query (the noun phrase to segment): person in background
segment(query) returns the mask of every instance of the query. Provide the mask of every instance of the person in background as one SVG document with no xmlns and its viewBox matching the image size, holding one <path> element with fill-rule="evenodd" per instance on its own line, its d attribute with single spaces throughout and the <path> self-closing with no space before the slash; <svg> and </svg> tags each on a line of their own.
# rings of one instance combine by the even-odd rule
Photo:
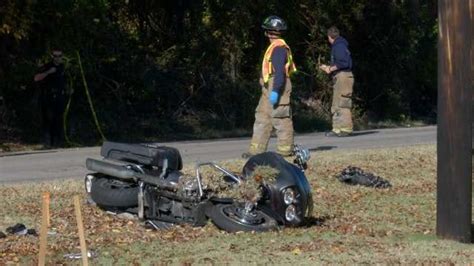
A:
<svg viewBox="0 0 474 266">
<path fill-rule="evenodd" d="M 257 107 L 255 113 L 255 119 L 252 138 L 248 152 L 242 154 L 242 158 L 247 158 L 253 155 L 266 151 L 273 127 L 276 129 L 277 141 L 277 153 L 286 156 L 292 155 L 294 142 L 294 133 L 290 103 L 290 99 L 292 88 L 290 78 L 290 74 L 297 70 L 293 62 L 291 50 L 281 36 L 287 29 L 287 25 L 284 20 L 276 16 L 270 16 L 264 20 L 262 27 L 270 43 L 263 57 L 262 68 L 260 82 L 262 93 Z"/>
<path fill-rule="evenodd" d="M 352 61 L 351 54 L 348 48 L 348 42 L 340 34 L 339 30 L 334 25 L 328 29 L 327 34 L 328 40 L 331 45 L 331 61 L 330 65 L 321 64 L 319 68 L 331 76 L 333 80 L 333 96 L 331 109 L 332 119 L 332 131 L 326 133 L 326 136 L 333 137 L 342 137 L 351 135 L 353 130 L 353 124 L 351 111 L 352 105 L 352 98 L 354 79 L 352 72 Z"/>
<path fill-rule="evenodd" d="M 41 67 L 34 77 L 34 79 L 41 91 L 40 94 L 41 118 L 42 141 L 45 147 L 57 147 L 62 145 L 64 137 L 63 126 L 63 115 L 65 107 L 65 102 L 66 94 L 65 89 L 66 83 L 65 74 L 65 70 L 63 62 L 63 55 L 62 51 L 58 49 L 54 49 L 51 53 L 51 61 Z"/>
</svg>

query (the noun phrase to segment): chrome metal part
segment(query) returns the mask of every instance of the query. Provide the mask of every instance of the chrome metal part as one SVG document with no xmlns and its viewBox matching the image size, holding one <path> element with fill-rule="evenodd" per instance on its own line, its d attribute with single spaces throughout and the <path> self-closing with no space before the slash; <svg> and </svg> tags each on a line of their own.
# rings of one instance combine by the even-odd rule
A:
<svg viewBox="0 0 474 266">
<path fill-rule="evenodd" d="M 138 182 L 139 186 L 138 201 L 138 215 L 139 219 L 143 219 L 144 217 L 144 182 L 140 181 Z"/>
</svg>

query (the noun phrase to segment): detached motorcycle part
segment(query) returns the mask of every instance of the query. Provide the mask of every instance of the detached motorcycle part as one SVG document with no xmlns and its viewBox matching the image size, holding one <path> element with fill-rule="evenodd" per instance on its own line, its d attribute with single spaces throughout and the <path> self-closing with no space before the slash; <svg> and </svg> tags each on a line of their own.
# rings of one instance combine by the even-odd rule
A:
<svg viewBox="0 0 474 266">
<path fill-rule="evenodd" d="M 145 226 L 148 226 L 155 230 L 168 229 L 172 228 L 174 225 L 175 224 L 161 221 L 152 220 L 149 220 L 145 221 Z"/>
<path fill-rule="evenodd" d="M 91 196 L 92 200 L 102 207 L 109 208 L 125 208 L 134 207 L 138 205 L 138 198 L 139 188 L 137 183 L 133 183 L 111 178 L 109 177 L 97 176 L 92 179 L 91 188 Z"/>
<path fill-rule="evenodd" d="M 213 206 L 209 214 L 211 219 L 215 225 L 219 228 L 229 232 L 246 231 L 254 231 L 261 232 L 276 229 L 278 226 L 277 221 L 260 210 L 256 209 L 253 207 L 249 208 L 243 204 L 234 203 L 232 204 L 218 204 Z"/>
</svg>

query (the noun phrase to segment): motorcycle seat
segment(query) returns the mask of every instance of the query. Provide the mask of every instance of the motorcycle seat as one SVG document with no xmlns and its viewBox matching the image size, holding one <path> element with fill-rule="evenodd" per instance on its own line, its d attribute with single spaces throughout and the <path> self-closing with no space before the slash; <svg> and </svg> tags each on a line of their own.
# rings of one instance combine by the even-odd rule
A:
<svg viewBox="0 0 474 266">
<path fill-rule="evenodd" d="M 154 144 L 134 144 L 105 141 L 101 148 L 101 156 L 107 159 L 115 160 L 150 166 L 155 166 L 160 168 L 167 167 L 168 170 L 181 170 L 183 166 L 181 155 L 176 148 L 165 146 L 161 146 Z"/>
</svg>

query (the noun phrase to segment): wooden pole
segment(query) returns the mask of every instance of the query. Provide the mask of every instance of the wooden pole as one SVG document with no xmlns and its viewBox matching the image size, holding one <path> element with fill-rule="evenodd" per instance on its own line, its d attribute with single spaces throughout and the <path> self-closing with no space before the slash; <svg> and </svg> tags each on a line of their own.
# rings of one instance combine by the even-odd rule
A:
<svg viewBox="0 0 474 266">
<path fill-rule="evenodd" d="M 49 192 L 44 192 L 42 195 L 42 216 L 40 234 L 40 244 L 38 261 L 38 265 L 43 266 L 45 265 L 46 252 L 47 246 L 47 235 L 49 223 L 48 221 L 49 219 Z"/>
<path fill-rule="evenodd" d="M 472 97 L 471 104 L 472 109 L 471 112 L 471 128 L 472 140 L 471 144 L 472 154 L 472 161 L 471 165 L 473 165 L 474 163 L 474 132 L 473 134 L 474 128 L 474 92 L 473 92 L 471 96 Z M 471 55 L 471 74 L 472 84 L 471 84 L 473 91 L 474 89 L 474 41 L 471 40 L 471 47 L 470 51 Z M 471 36 L 474 36 L 474 0 L 470 0 L 470 10 L 471 30 Z M 470 233 L 474 234 L 473 232 Z"/>
<path fill-rule="evenodd" d="M 471 49 L 472 41 L 470 1 L 438 0 L 439 24 L 438 67 L 438 131 L 437 152 L 438 156 L 437 197 L 437 235 L 441 237 L 466 242 L 471 242 L 472 170 L 472 131 L 471 127 L 472 117 L 472 89 Z"/>
<path fill-rule="evenodd" d="M 79 235 L 82 258 L 83 265 L 86 266 L 88 265 L 87 247 L 86 246 L 84 230 L 82 217 L 80 204 L 80 200 L 78 195 L 74 196 L 74 201 L 75 211 L 78 229 L 78 233 Z"/>
</svg>

